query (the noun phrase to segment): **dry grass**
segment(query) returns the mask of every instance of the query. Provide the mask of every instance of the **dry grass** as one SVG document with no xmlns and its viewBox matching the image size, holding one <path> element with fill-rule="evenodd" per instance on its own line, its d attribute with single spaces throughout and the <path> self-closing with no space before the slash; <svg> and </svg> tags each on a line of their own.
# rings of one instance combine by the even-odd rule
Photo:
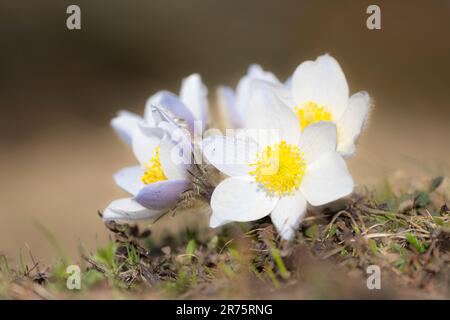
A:
<svg viewBox="0 0 450 320">
<path fill-rule="evenodd" d="M 81 254 L 83 261 L 82 290 L 74 292 L 65 289 L 67 260 L 62 259 L 50 268 L 42 268 L 37 261 L 28 267 L 19 261 L 17 268 L 12 268 L 6 257 L 0 257 L 0 298 L 47 299 L 62 298 L 323 298 L 450 298 L 450 211 L 447 206 L 448 201 L 447 184 L 439 177 L 420 184 L 402 181 L 386 182 L 379 188 L 358 190 L 352 197 L 324 208 L 318 208 L 306 217 L 293 242 L 289 243 L 280 240 L 269 221 L 264 220 L 251 224 L 233 224 L 217 232 L 212 230 L 190 230 L 174 235 L 169 235 L 158 243 L 154 242 L 150 230 L 141 230 L 136 226 L 112 223 L 106 224 L 113 236 L 109 245 L 91 253 L 84 249 Z M 382 270 L 382 290 L 368 290 L 366 286 L 366 267 L 377 264 Z"/>
</svg>

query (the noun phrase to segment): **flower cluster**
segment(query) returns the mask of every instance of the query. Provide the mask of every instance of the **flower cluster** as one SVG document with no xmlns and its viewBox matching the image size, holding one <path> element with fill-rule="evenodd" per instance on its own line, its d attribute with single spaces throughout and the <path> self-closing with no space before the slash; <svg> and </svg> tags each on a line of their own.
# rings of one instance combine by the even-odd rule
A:
<svg viewBox="0 0 450 320">
<path fill-rule="evenodd" d="M 251 65 L 247 73 L 239 82 L 236 89 L 221 86 L 218 91 L 219 104 L 228 116 L 230 127 L 226 135 L 218 134 L 216 130 L 207 129 L 208 117 L 207 89 L 197 73 L 183 80 L 179 96 L 162 90 L 148 99 L 143 117 L 123 110 L 111 123 L 116 132 L 131 148 L 140 165 L 121 169 L 114 177 L 117 184 L 132 196 L 114 201 L 102 212 L 104 220 L 131 220 L 157 218 L 174 208 L 186 192 L 201 189 L 205 179 L 195 175 L 209 171 L 193 169 L 213 167 L 223 174 L 223 180 L 211 190 L 199 194 L 209 201 L 211 209 L 210 226 L 214 228 L 235 221 L 254 221 L 269 215 L 282 238 L 288 240 L 292 239 L 309 205 L 320 206 L 351 194 L 355 185 L 344 160 L 355 153 L 355 143 L 367 119 L 370 103 L 369 95 L 363 91 L 350 96 L 347 81 L 341 68 L 335 59 L 328 55 L 322 55 L 315 60 L 301 63 L 290 78 L 284 84 L 273 74 L 256 65 Z M 201 151 L 200 156 L 196 155 L 196 149 Z"/>
</svg>

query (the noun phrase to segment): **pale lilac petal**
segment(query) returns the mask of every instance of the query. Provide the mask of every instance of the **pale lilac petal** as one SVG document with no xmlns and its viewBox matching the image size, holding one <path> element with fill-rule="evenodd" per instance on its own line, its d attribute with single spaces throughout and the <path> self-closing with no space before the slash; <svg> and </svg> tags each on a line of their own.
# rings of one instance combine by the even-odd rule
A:
<svg viewBox="0 0 450 320">
<path fill-rule="evenodd" d="M 142 167 L 138 166 L 134 166 L 132 167 L 128 167 L 124 168 L 119 171 L 114 175 L 114 179 L 117 185 L 126 191 L 135 196 L 145 185 L 141 179 L 145 171 Z"/>
<path fill-rule="evenodd" d="M 131 145 L 132 135 L 133 130 L 137 127 L 138 123 L 143 120 L 143 118 L 134 113 L 126 111 L 120 111 L 117 117 L 113 118 L 111 121 L 111 125 L 117 134 L 126 144 Z"/>
<path fill-rule="evenodd" d="M 182 193 L 188 188 L 190 184 L 190 180 L 164 180 L 147 185 L 139 191 L 135 199 L 138 203 L 147 208 L 157 210 L 167 209 L 173 206 L 179 200 Z"/>
<path fill-rule="evenodd" d="M 153 108 L 154 106 L 159 107 L 167 111 L 171 115 L 179 119 L 186 121 L 188 129 L 192 131 L 194 127 L 194 123 L 195 119 L 193 113 L 189 109 L 182 101 L 179 97 L 172 93 L 167 91 L 161 91 L 150 97 L 146 104 L 145 113 L 145 119 L 153 119 L 156 125 L 161 121 L 166 120 L 160 118 Z"/>
<path fill-rule="evenodd" d="M 113 200 L 103 212 L 103 220 L 107 221 L 114 220 L 122 220 L 126 221 L 141 220 L 148 219 L 157 218 L 166 211 L 164 210 L 154 210 L 148 209 L 144 207 L 131 198 L 122 198 L 124 199 Z"/>
</svg>

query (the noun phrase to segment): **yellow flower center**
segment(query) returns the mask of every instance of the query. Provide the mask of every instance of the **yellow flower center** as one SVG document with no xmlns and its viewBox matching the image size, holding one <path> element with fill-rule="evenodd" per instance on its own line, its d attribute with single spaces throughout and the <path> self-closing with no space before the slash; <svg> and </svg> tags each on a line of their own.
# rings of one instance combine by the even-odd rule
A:
<svg viewBox="0 0 450 320">
<path fill-rule="evenodd" d="M 155 154 L 151 159 L 145 166 L 146 170 L 144 174 L 141 179 L 144 184 L 149 184 L 160 181 L 167 180 L 167 178 L 165 175 L 160 162 L 159 147 L 158 145 L 155 150 Z"/>
<path fill-rule="evenodd" d="M 311 101 L 301 108 L 299 107 L 295 107 L 296 112 L 300 122 L 301 130 L 303 131 L 305 127 L 311 124 L 321 121 L 333 121 L 332 113 L 328 112 L 325 107 L 319 105 Z"/>
<path fill-rule="evenodd" d="M 256 181 L 264 186 L 268 192 L 280 195 L 293 192 L 299 187 L 306 170 L 306 163 L 304 159 L 304 156 L 299 147 L 286 143 L 283 139 L 279 144 L 275 144 L 271 147 L 269 146 L 259 154 L 258 153 L 255 163 L 248 164 L 255 169 L 249 173 L 254 176 Z"/>
</svg>

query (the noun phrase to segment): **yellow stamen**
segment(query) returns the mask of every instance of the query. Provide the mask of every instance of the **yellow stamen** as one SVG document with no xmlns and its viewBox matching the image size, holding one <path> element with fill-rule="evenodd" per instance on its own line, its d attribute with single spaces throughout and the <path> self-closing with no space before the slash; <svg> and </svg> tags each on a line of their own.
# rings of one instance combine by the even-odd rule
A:
<svg viewBox="0 0 450 320">
<path fill-rule="evenodd" d="M 293 192 L 299 187 L 306 170 L 306 164 L 303 154 L 297 146 L 290 145 L 283 140 L 278 144 L 274 144 L 273 147 L 269 146 L 259 154 L 258 154 L 255 162 L 249 165 L 254 167 L 254 170 L 249 173 L 255 176 L 255 180 L 266 188 L 268 192 L 280 195 Z"/>
<path fill-rule="evenodd" d="M 311 101 L 301 108 L 299 107 L 295 107 L 302 131 L 303 131 L 305 127 L 311 124 L 321 121 L 334 121 L 332 114 L 328 111 L 327 111 L 325 107 L 319 105 Z"/>
<path fill-rule="evenodd" d="M 155 154 L 151 159 L 146 165 L 146 170 L 144 174 L 141 179 L 144 184 L 149 184 L 160 181 L 167 180 L 167 178 L 165 175 L 160 162 L 159 150 L 159 146 L 158 145 L 155 149 Z"/>
</svg>

